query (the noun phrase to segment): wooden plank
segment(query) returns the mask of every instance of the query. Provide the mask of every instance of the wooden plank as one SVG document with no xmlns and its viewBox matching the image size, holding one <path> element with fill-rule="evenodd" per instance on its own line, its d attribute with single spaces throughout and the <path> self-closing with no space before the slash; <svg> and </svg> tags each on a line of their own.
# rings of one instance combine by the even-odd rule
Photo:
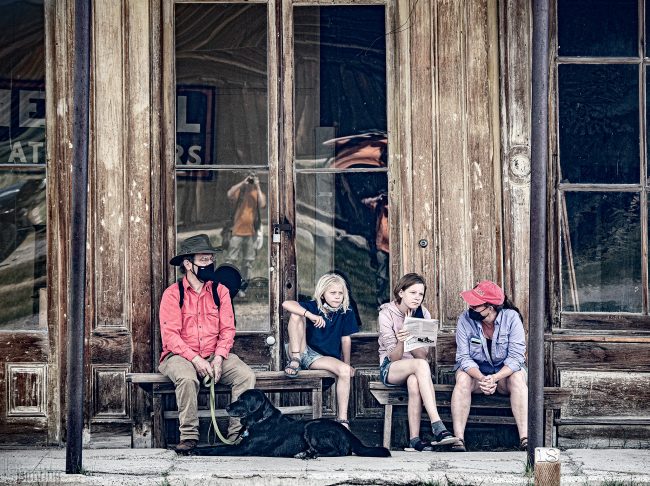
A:
<svg viewBox="0 0 650 486">
<path fill-rule="evenodd" d="M 60 337 L 67 335 L 68 284 L 71 199 L 70 185 L 72 141 L 72 62 L 73 52 L 71 48 L 74 35 L 74 23 L 67 20 L 74 18 L 74 2 L 63 0 L 55 3 L 54 35 L 49 38 L 54 38 L 53 76 L 46 79 L 46 90 L 49 86 L 54 89 L 54 97 L 46 91 L 47 102 L 51 100 L 56 108 L 47 108 L 51 116 L 46 116 L 47 131 L 48 155 L 51 159 L 48 166 L 47 198 L 48 202 L 48 227 L 47 231 L 48 245 L 47 271 L 48 279 L 47 295 L 48 309 L 48 325 L 51 348 L 50 358 L 52 362 L 48 379 L 52 379 L 48 400 L 52 402 L 50 409 L 53 414 L 48 425 L 48 441 L 53 444 L 58 444 L 62 438 L 61 431 L 65 429 L 66 391 L 66 380 L 65 371 L 67 362 L 66 341 Z M 51 11 L 51 0 L 46 11 L 46 18 Z M 49 150 L 50 143 L 55 144 L 53 152 Z M 49 72 L 46 66 L 46 77 Z M 53 130 L 51 123 L 56 126 Z"/>
<path fill-rule="evenodd" d="M 67 7 L 66 1 L 45 0 L 44 5 L 45 27 L 45 80 L 46 102 L 46 136 L 47 169 L 46 200 L 50 202 L 47 206 L 47 269 L 46 310 L 49 345 L 47 383 L 47 444 L 58 444 L 60 439 L 60 380 L 59 371 L 61 348 L 59 334 L 67 307 L 67 295 L 63 281 L 67 281 L 67 262 L 66 258 L 69 238 L 67 232 L 67 207 L 70 191 L 62 191 L 63 187 L 67 187 L 70 171 L 65 169 L 68 158 L 63 155 L 67 148 L 64 132 L 71 118 L 62 116 L 67 107 L 67 90 L 62 87 L 72 70 L 65 70 L 68 49 L 59 47 L 68 45 L 67 30 L 61 27 L 67 17 L 63 13 Z"/>
<path fill-rule="evenodd" d="M 134 346 L 136 342 L 132 337 L 131 333 L 125 328 L 113 328 L 103 327 L 92 333 L 89 339 L 89 353 L 93 364 L 97 364 L 102 363 L 106 364 L 111 363 L 130 363 L 134 352 Z"/>
<path fill-rule="evenodd" d="M 125 230 L 127 224 L 124 157 L 125 109 L 123 60 L 124 32 L 124 15 L 122 2 L 115 2 L 111 0 L 98 0 L 93 6 L 92 76 L 94 93 L 91 128 L 93 135 L 91 149 L 92 172 L 90 190 L 92 219 L 89 228 L 91 232 L 89 242 L 91 267 L 88 275 L 98 276 L 93 280 L 94 290 L 93 298 L 95 317 L 94 326 L 122 326 L 126 309 L 124 305 L 125 285 Z"/>
<path fill-rule="evenodd" d="M 413 178 L 412 135 L 411 70 L 410 29 L 398 28 L 395 37 L 396 63 L 400 66 L 395 73 L 397 83 L 395 96 L 399 107 L 396 114 L 397 145 L 390 149 L 395 151 L 394 163 L 391 167 L 391 178 L 395 177 L 396 184 L 393 188 L 393 198 L 389 202 L 389 208 L 398 208 L 400 225 L 397 229 L 391 219 L 390 249 L 390 255 L 399 255 L 400 259 L 392 258 L 391 263 L 393 283 L 408 269 L 413 269 L 413 200 L 412 196 Z M 411 0 L 397 0 L 395 13 L 397 26 L 411 25 Z"/>
<path fill-rule="evenodd" d="M 560 370 L 573 368 L 611 371 L 615 370 L 646 371 L 650 368 L 650 355 L 647 351 L 647 343 L 618 343 L 602 342 L 598 343 L 586 342 L 554 342 L 553 347 L 554 366 Z"/>
<path fill-rule="evenodd" d="M 503 225 L 504 285 L 508 294 L 520 309 L 524 317 L 524 326 L 528 329 L 529 261 L 530 164 L 530 70 L 521 66 L 530 66 L 530 3 L 513 0 L 499 1 L 499 20 L 501 112 L 501 138 L 503 201 Z"/>
<path fill-rule="evenodd" d="M 151 83 L 142 81 L 151 79 L 150 58 L 151 53 L 150 36 L 150 3 L 139 0 L 128 0 L 125 4 L 125 42 L 127 49 L 124 60 L 125 66 L 126 129 L 125 164 L 128 184 L 126 188 L 126 213 L 128 217 L 125 222 L 127 238 L 125 249 L 129 269 L 126 280 L 126 294 L 125 323 L 132 336 L 132 356 L 120 362 L 132 362 L 131 369 L 136 372 L 150 371 L 152 364 L 152 308 L 159 301 L 152 301 L 152 267 L 150 258 L 142 258 L 143 254 L 150 255 L 152 238 L 151 215 L 152 198 L 151 187 L 152 174 L 151 123 Z M 136 404 L 140 410 L 135 413 L 146 413 L 147 403 Z"/>
<path fill-rule="evenodd" d="M 622 420 L 629 417 L 650 416 L 650 372 L 635 373 L 627 371 L 595 371 L 561 370 L 560 375 L 560 384 L 572 390 L 571 398 L 562 409 L 561 416 L 563 420 L 568 419 L 588 417 L 610 417 L 614 420 Z"/>
<path fill-rule="evenodd" d="M 436 55 L 438 114 L 437 122 L 438 130 L 439 199 L 440 222 L 439 227 L 440 255 L 440 318 L 442 326 L 454 328 L 457 317 L 464 307 L 458 293 L 472 286 L 471 235 L 471 224 L 469 210 L 471 203 L 467 185 L 469 172 L 466 149 L 467 145 L 466 118 L 466 54 L 464 34 L 467 30 L 464 13 L 465 2 L 458 0 L 443 0 L 437 2 L 436 31 Z"/>
<path fill-rule="evenodd" d="M 312 406 L 292 406 L 288 407 L 277 407 L 283 415 L 306 415 L 310 416 L 316 411 L 312 409 Z M 165 411 L 163 414 L 163 420 L 169 420 L 178 419 L 179 415 L 179 411 Z M 207 410 L 199 409 L 196 415 L 200 418 L 211 418 L 211 413 L 209 409 Z M 229 416 L 225 409 L 220 408 L 215 410 L 215 418 L 225 418 Z"/>
<path fill-rule="evenodd" d="M 563 330 L 583 330 L 591 332 L 596 331 L 612 334 L 613 331 L 618 334 L 622 331 L 637 331 L 647 334 L 647 331 L 650 327 L 650 316 L 646 315 L 619 314 L 611 313 L 572 313 L 562 312 L 560 315 L 560 325 Z"/>
<path fill-rule="evenodd" d="M 390 448 L 392 427 L 393 406 L 389 404 L 386 404 L 384 414 L 383 444 L 383 447 Z"/>
<path fill-rule="evenodd" d="M 501 189 L 501 179 L 499 174 L 501 162 L 498 156 L 500 149 L 497 135 L 498 120 L 494 126 L 493 114 L 497 109 L 494 100 L 498 100 L 498 73 L 492 68 L 492 61 L 496 60 L 496 43 L 492 37 L 492 29 L 488 19 L 491 15 L 491 9 L 496 10 L 496 2 L 465 2 L 465 25 L 470 26 L 466 31 L 464 62 L 466 66 L 466 121 L 467 145 L 466 152 L 468 172 L 468 195 L 471 221 L 472 281 L 487 279 L 501 282 L 501 239 L 502 229 L 500 213 Z"/>
<path fill-rule="evenodd" d="M 412 239 L 410 243 L 413 263 L 408 267 L 424 276 L 429 290 L 426 295 L 424 304 L 434 316 L 438 316 L 436 252 L 437 244 L 435 233 L 438 223 L 437 202 L 437 184 L 434 179 L 435 161 L 435 125 L 432 120 L 435 109 L 435 101 L 433 94 L 436 75 L 432 65 L 432 52 L 434 31 L 432 25 L 433 10 L 435 6 L 430 2 L 420 2 L 412 0 L 410 8 L 413 21 L 410 29 L 408 29 L 410 45 L 409 58 L 413 61 L 410 66 L 410 97 L 417 102 L 411 104 L 411 129 L 410 133 L 412 148 L 412 184 L 409 188 L 403 187 L 404 192 L 412 194 L 411 208 L 418 208 L 407 212 L 412 216 Z M 420 246 L 419 241 L 425 242 L 427 246 Z"/>
<path fill-rule="evenodd" d="M 556 331 L 552 334 L 545 334 L 545 341 L 550 342 L 583 342 L 606 343 L 627 343 L 650 344 L 650 336 L 645 335 L 639 335 L 636 333 L 626 333 L 622 332 L 617 335 L 612 335 L 610 331 L 602 331 L 595 330 L 579 334 L 575 331 Z"/>
<path fill-rule="evenodd" d="M 285 375 L 283 371 L 264 371 L 255 373 L 258 384 L 263 382 L 285 384 L 289 385 L 295 382 L 315 382 L 324 378 L 335 378 L 335 375 L 327 371 L 313 370 L 301 370 L 298 378 L 290 378 Z M 166 376 L 160 373 L 126 373 L 126 381 L 133 383 L 171 383 L 171 380 Z"/>
</svg>

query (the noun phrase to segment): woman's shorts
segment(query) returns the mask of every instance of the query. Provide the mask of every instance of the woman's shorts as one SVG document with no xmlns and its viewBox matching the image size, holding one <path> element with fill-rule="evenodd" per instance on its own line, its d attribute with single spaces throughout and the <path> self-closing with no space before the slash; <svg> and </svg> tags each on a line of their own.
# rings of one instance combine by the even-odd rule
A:
<svg viewBox="0 0 650 486">
<path fill-rule="evenodd" d="M 306 346 L 305 350 L 300 356 L 300 363 L 301 369 L 309 369 L 312 363 L 318 359 L 324 357 L 324 356 L 314 350 L 307 345 Z M 285 352 L 289 359 L 291 358 L 288 348 L 288 343 L 285 343 Z"/>
<path fill-rule="evenodd" d="M 390 366 L 392 363 L 387 356 L 386 358 L 385 356 L 384 360 L 380 366 L 379 370 L 380 372 L 380 377 L 383 384 L 388 387 L 395 387 L 400 385 L 398 385 L 391 384 L 387 381 L 388 377 L 389 371 Z"/>
</svg>

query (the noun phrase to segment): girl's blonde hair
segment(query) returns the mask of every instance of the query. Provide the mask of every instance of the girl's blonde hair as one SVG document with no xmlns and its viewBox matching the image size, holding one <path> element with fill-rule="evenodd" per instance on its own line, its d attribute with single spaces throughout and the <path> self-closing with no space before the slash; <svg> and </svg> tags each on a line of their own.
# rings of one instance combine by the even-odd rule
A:
<svg viewBox="0 0 650 486">
<path fill-rule="evenodd" d="M 347 312 L 349 308 L 350 304 L 349 294 L 345 280 L 340 275 L 333 273 L 327 273 L 320 277 L 317 283 L 314 291 L 313 298 L 316 302 L 319 310 L 325 314 L 328 314 L 328 310 L 323 307 L 323 297 L 328 288 L 333 285 L 340 285 L 343 290 L 343 301 L 341 305 L 343 312 Z"/>
</svg>

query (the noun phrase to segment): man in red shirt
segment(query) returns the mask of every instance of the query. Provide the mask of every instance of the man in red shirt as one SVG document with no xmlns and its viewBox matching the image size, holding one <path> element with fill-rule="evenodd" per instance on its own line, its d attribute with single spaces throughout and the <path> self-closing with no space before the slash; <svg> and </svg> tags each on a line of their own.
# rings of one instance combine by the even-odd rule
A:
<svg viewBox="0 0 650 486">
<path fill-rule="evenodd" d="M 184 290 L 183 305 L 181 309 L 179 288 L 177 282 L 167 288 L 163 294 L 160 306 L 160 323 L 162 346 L 159 368 L 160 372 L 170 378 L 175 384 L 180 426 L 180 441 L 176 450 L 184 453 L 195 448 L 199 438 L 199 427 L 197 397 L 201 380 L 206 376 L 210 376 L 217 382 L 232 386 L 232 401 L 236 400 L 241 393 L 255 386 L 255 373 L 236 355 L 230 352 L 234 342 L 235 331 L 234 314 L 228 289 L 220 283 L 217 288 L 220 304 L 218 308 L 214 302 L 211 278 L 214 274 L 214 254 L 222 250 L 212 247 L 208 235 L 198 234 L 181 242 L 180 252 L 170 260 L 170 265 L 179 266 L 184 277 L 182 283 Z M 235 438 L 242 427 L 238 420 L 231 418 L 228 431 L 229 440 Z"/>
</svg>

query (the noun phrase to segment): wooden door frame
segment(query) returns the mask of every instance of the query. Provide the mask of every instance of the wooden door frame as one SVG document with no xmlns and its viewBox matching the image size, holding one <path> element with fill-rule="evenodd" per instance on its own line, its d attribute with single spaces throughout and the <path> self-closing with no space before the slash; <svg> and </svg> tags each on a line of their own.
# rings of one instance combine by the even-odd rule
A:
<svg viewBox="0 0 650 486">
<path fill-rule="evenodd" d="M 266 237 L 269 242 L 269 329 L 265 331 L 238 331 L 234 346 L 240 350 L 261 349 L 267 345 L 266 339 L 268 335 L 275 337 L 276 343 L 270 346 L 270 359 L 268 365 L 261 363 L 247 363 L 254 368 L 264 369 L 269 367 L 273 370 L 280 369 L 281 343 L 279 332 L 279 310 L 281 302 L 277 300 L 279 284 L 279 247 L 271 243 L 272 223 L 278 221 L 278 142 L 279 136 L 278 83 L 272 81 L 278 79 L 278 51 L 280 47 L 274 32 L 278 27 L 278 0 L 207 0 L 203 2 L 180 0 L 162 0 L 160 49 L 161 69 L 158 74 L 161 104 L 160 117 L 160 129 L 153 131 L 160 133 L 161 167 L 159 194 L 161 198 L 152 201 L 153 220 L 158 226 L 152 245 L 153 273 L 157 281 L 153 282 L 153 320 L 157 323 L 159 311 L 155 302 L 160 302 L 164 289 L 173 282 L 174 276 L 168 263 L 176 248 L 175 213 L 175 155 L 176 137 L 175 128 L 176 108 L 175 31 L 174 10 L 176 4 L 191 3 L 230 4 L 267 4 L 267 79 L 268 159 L 269 181 L 267 202 L 269 218 Z M 157 368 L 157 358 L 160 353 L 160 329 L 154 324 L 153 366 Z"/>
</svg>

